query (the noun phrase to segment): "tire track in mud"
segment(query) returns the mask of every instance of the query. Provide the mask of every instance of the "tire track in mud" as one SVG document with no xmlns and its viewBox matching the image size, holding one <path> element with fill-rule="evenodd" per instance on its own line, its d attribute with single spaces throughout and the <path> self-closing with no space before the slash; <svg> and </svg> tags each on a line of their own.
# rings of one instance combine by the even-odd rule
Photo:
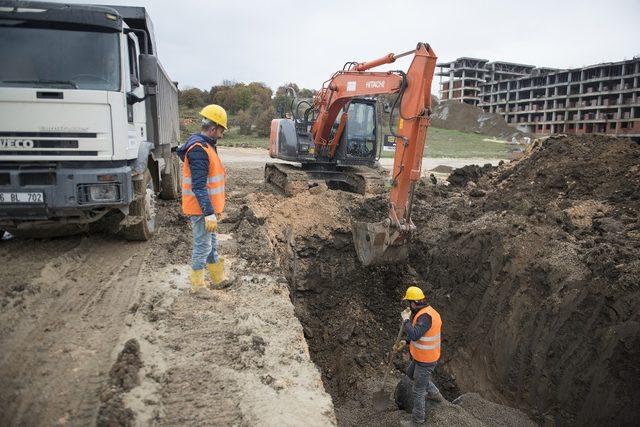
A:
<svg viewBox="0 0 640 427">
<path fill-rule="evenodd" d="M 217 292 L 218 301 L 199 301 L 186 293 L 192 233 L 178 203 L 159 201 L 162 227 L 149 243 L 128 243 L 99 235 L 38 241 L 16 239 L 0 244 L 0 261 L 9 266 L 0 276 L 0 394 L 0 418 L 8 425 L 117 425 L 130 423 L 140 425 L 202 425 L 219 423 L 229 425 L 283 424 L 292 420 L 310 425 L 335 425 L 332 403 L 323 389 L 319 373 L 310 360 L 300 324 L 294 314 L 284 280 L 273 268 L 275 264 L 268 248 L 269 243 L 244 216 L 238 206 L 261 181 L 262 170 L 230 170 L 229 216 L 221 225 L 221 232 L 233 234 L 233 238 L 221 239 L 230 266 L 238 272 L 238 279 L 231 288 Z"/>
<path fill-rule="evenodd" d="M 125 244 L 120 241 L 95 236 L 88 238 L 71 238 L 78 244 L 48 261 L 48 254 L 68 245 L 57 240 L 43 241 L 32 251 L 13 252 L 14 266 L 31 265 L 33 269 L 39 269 L 40 275 L 28 280 L 27 289 L 38 290 L 24 298 L 24 313 L 2 312 L 1 319 L 14 317 L 11 331 L 4 331 L 1 345 L 4 350 L 0 365 L 0 386 L 3 404 L 0 410 L 0 418 L 11 421 L 11 425 L 49 425 L 59 423 L 92 424 L 97 413 L 98 391 L 108 372 L 113 349 L 124 327 L 123 318 L 138 291 L 135 282 L 147 252 L 144 244 Z M 31 244 L 18 241 L 13 246 L 17 249 Z"/>
</svg>

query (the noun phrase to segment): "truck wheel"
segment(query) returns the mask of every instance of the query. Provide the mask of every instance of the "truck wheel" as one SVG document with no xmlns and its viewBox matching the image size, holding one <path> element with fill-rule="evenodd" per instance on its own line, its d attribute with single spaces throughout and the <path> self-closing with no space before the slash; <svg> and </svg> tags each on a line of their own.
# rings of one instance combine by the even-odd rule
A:
<svg viewBox="0 0 640 427">
<path fill-rule="evenodd" d="M 125 224 L 122 229 L 125 239 L 132 241 L 145 241 L 150 239 L 156 230 L 156 214 L 155 191 L 153 185 L 153 181 L 149 170 L 146 170 L 142 181 L 134 182 L 135 198 L 129 208 L 129 214 L 125 220 Z"/>
<path fill-rule="evenodd" d="M 181 189 L 181 178 L 180 161 L 178 157 L 175 153 L 172 153 L 171 158 L 171 172 L 168 174 L 163 173 L 161 176 L 161 188 L 160 197 L 165 200 L 174 200 L 179 198 Z"/>
</svg>

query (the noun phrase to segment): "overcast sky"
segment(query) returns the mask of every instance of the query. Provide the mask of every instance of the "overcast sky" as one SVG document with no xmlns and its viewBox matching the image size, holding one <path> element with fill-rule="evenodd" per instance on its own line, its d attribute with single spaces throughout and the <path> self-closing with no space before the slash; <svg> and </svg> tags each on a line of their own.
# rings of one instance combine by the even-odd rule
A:
<svg viewBox="0 0 640 427">
<path fill-rule="evenodd" d="M 297 82 L 300 86 L 316 89 L 335 71 L 351 60 L 360 62 L 376 58 L 390 52 L 398 53 L 414 48 L 418 41 L 429 42 L 441 61 L 449 61 L 461 56 L 467 56 L 557 68 L 568 68 L 627 59 L 640 54 L 640 0 L 540 0 L 531 2 L 487 0 L 445 1 L 310 0 L 232 1 L 186 0 L 114 0 L 112 4 L 146 6 L 154 23 L 159 57 L 171 77 L 179 82 L 181 87 L 193 86 L 206 89 L 225 80 L 242 82 L 261 81 L 274 89 L 287 82 Z M 400 60 L 390 68 L 408 68 L 409 60 Z M 106 3 L 102 1 L 73 1 L 73 3 Z M 437 77 L 432 90 L 437 93 Z"/>
</svg>

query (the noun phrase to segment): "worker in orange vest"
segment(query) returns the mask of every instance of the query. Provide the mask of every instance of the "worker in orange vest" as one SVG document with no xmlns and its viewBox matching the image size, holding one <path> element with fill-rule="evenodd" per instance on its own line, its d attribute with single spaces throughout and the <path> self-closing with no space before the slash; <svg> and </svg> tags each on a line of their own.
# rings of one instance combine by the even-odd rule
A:
<svg viewBox="0 0 640 427">
<path fill-rule="evenodd" d="M 216 231 L 225 203 L 225 187 L 226 173 L 217 152 L 217 143 L 227 129 L 227 112 L 220 106 L 213 104 L 204 107 L 199 114 L 203 117 L 200 133 L 193 134 L 184 145 L 179 147 L 178 154 L 183 162 L 182 187 L 182 212 L 190 218 L 193 234 L 192 269 L 190 273 L 190 288 L 192 293 L 204 298 L 210 297 L 205 281 L 205 266 L 208 269 L 214 286 L 220 285 L 224 280 L 224 260 L 218 256 Z"/>
<path fill-rule="evenodd" d="M 409 301 L 409 307 L 400 314 L 403 321 L 411 356 L 411 361 L 407 370 L 407 376 L 413 380 L 413 398 L 412 425 L 422 425 L 425 421 L 425 398 L 436 401 L 444 401 L 443 397 L 431 379 L 434 370 L 440 358 L 441 350 L 441 332 L 442 322 L 439 313 L 427 303 L 425 296 L 422 290 L 416 286 L 409 286 L 402 300 Z M 402 345 L 406 344 L 406 340 Z"/>
</svg>

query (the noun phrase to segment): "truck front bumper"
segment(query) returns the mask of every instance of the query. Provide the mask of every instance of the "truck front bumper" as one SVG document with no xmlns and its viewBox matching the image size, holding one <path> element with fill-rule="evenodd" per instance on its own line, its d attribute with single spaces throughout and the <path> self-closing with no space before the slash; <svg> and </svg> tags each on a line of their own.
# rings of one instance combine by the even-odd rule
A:
<svg viewBox="0 0 640 427">
<path fill-rule="evenodd" d="M 101 218 L 110 210 L 119 209 L 126 211 L 133 198 L 132 171 L 131 166 L 105 167 L 82 167 L 55 165 L 32 165 L 0 164 L 0 193 L 43 193 L 42 203 L 11 202 L 10 198 L 4 197 L 5 201 L 0 203 L 0 226 L 17 227 L 24 223 L 41 224 L 51 223 L 78 224 L 86 224 Z"/>
</svg>

